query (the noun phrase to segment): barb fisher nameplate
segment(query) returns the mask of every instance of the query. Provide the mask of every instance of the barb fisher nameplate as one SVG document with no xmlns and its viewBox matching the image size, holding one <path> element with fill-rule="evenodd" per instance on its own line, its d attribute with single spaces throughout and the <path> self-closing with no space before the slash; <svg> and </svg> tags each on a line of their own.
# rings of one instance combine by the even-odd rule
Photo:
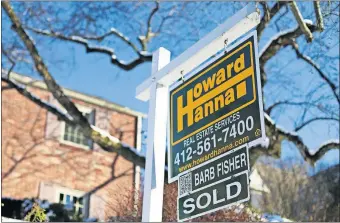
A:
<svg viewBox="0 0 340 223">
<path fill-rule="evenodd" d="M 178 174 L 186 172 L 200 164 L 205 163 L 214 158 L 230 150 L 245 144 L 251 145 L 256 144 L 265 138 L 262 98 L 261 91 L 257 42 L 256 32 L 253 32 L 236 43 L 226 52 L 222 53 L 215 59 L 197 72 L 194 73 L 184 81 L 180 81 L 174 84 L 170 89 L 170 109 L 169 154 L 168 158 L 169 168 L 169 181 L 172 182 L 178 179 Z"/>
<path fill-rule="evenodd" d="M 242 147 L 232 150 L 220 156 L 213 159 L 209 162 L 205 164 L 197 166 L 191 169 L 191 171 L 185 174 L 179 174 L 178 191 L 178 195 L 179 197 L 205 186 L 210 185 L 216 182 L 247 170 L 249 171 L 249 160 L 248 149 L 246 146 L 242 146 Z"/>
</svg>

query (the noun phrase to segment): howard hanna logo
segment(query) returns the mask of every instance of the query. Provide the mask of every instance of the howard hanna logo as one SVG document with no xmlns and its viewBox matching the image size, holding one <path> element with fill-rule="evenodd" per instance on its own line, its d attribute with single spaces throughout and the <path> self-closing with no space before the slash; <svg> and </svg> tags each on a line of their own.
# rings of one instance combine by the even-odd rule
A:
<svg viewBox="0 0 340 223">
<path fill-rule="evenodd" d="M 238 111 L 252 103 L 256 100 L 256 92 L 255 73 L 253 49 L 253 45 L 252 41 L 248 40 L 234 49 L 228 54 L 223 56 L 200 72 L 181 85 L 171 91 L 170 104 L 170 120 L 171 128 L 170 133 L 171 147 L 179 143 L 198 132 L 203 130 L 220 120 Z"/>
</svg>

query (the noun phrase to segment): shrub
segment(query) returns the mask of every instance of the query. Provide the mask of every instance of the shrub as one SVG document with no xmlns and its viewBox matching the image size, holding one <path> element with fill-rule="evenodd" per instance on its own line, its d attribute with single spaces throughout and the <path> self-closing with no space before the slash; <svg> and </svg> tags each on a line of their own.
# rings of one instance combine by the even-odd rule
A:
<svg viewBox="0 0 340 223">
<path fill-rule="evenodd" d="M 63 204 L 55 203 L 50 204 L 48 201 L 44 200 L 34 199 L 35 198 L 29 199 L 18 200 L 7 198 L 2 198 L 2 216 L 6 217 L 11 218 L 36 222 L 43 222 L 47 221 L 54 222 L 79 222 L 83 221 L 82 217 L 78 215 L 74 215 L 73 211 L 67 210 Z M 92 218 L 91 221 L 95 221 Z"/>
<path fill-rule="evenodd" d="M 25 221 L 34 222 L 45 222 L 47 221 L 47 217 L 45 213 L 45 209 L 41 208 L 38 203 L 34 203 L 32 208 L 30 212 L 26 215 L 24 219 Z"/>
</svg>

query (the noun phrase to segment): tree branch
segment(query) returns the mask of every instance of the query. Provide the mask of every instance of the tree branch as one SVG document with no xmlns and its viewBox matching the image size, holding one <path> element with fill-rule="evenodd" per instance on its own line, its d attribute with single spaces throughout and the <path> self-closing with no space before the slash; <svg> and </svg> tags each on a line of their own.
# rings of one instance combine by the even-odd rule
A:
<svg viewBox="0 0 340 223">
<path fill-rule="evenodd" d="M 325 143 L 318 148 L 317 148 L 315 153 L 311 153 L 309 148 L 305 145 L 301 137 L 295 132 L 291 132 L 287 131 L 280 127 L 276 125 L 274 121 L 270 118 L 268 114 L 265 113 L 265 122 L 270 131 L 273 136 L 273 138 L 276 138 L 276 142 L 274 143 L 281 144 L 282 140 L 286 139 L 294 143 L 305 161 L 312 165 L 314 165 L 316 161 L 317 161 L 327 152 L 332 149 L 340 149 L 340 145 L 339 141 L 333 140 L 335 141 L 330 141 Z"/>
<path fill-rule="evenodd" d="M 309 102 L 294 102 L 286 100 L 282 101 L 280 101 L 276 102 L 267 108 L 265 111 L 269 116 L 273 110 L 274 109 L 279 106 L 282 105 L 300 106 L 309 106 L 314 107 L 326 113 L 330 114 L 334 116 L 338 115 L 333 113 L 328 110 L 324 109 L 320 106 L 320 105 Z"/>
<path fill-rule="evenodd" d="M 131 147 L 120 142 L 120 140 L 112 136 L 108 133 L 94 126 L 91 126 L 91 139 L 100 146 L 107 152 L 114 152 L 120 155 L 126 159 L 144 168 L 145 166 L 145 157 L 140 154 L 135 151 L 137 150 Z M 62 120 L 72 125 L 76 125 L 75 124 L 70 116 L 47 102 L 35 96 L 31 93 L 25 88 L 17 84 L 11 80 L 2 77 L 2 80 L 17 90 L 20 94 L 24 96 L 39 106 L 45 109 L 55 115 Z"/>
<path fill-rule="evenodd" d="M 13 81 L 7 78 L 2 77 L 1 80 L 8 84 L 10 87 L 15 89 L 19 93 L 27 98 L 39 106 L 45 109 L 55 115 L 62 120 L 71 124 L 74 124 L 71 117 L 67 114 L 64 113 L 47 102 L 37 97 L 27 90 L 26 87 L 21 86 Z"/>
<path fill-rule="evenodd" d="M 156 5 L 151 12 L 147 20 L 147 30 L 145 36 L 139 36 L 138 39 L 142 46 L 142 48 L 145 52 L 147 48 L 147 45 L 151 39 L 152 38 L 157 35 L 156 33 L 152 32 L 152 28 L 151 23 L 152 19 L 155 14 L 159 9 L 159 3 L 160 2 L 156 1 Z"/>
<path fill-rule="evenodd" d="M 296 132 L 300 130 L 309 124 L 316 121 L 325 120 L 335 121 L 339 122 L 340 120 L 335 118 L 327 117 L 314 117 L 316 118 L 312 118 L 308 120 L 296 127 L 294 131 Z"/>
<path fill-rule="evenodd" d="M 292 30 L 288 30 L 282 33 L 280 33 L 269 42 L 260 53 L 260 61 L 261 79 L 264 86 L 267 79 L 264 67 L 267 61 L 274 56 L 275 56 L 278 51 L 283 47 L 285 47 L 290 44 L 295 39 L 304 34 L 310 37 L 313 38 L 311 33 L 319 30 L 317 26 L 314 25 L 303 20 L 302 16 L 295 2 L 290 2 L 290 6 L 293 12 L 295 12 L 297 20 L 299 25 L 296 29 Z M 268 6 L 263 2 L 265 14 L 261 20 L 257 28 L 258 33 L 259 37 L 260 35 L 270 20 L 269 17 L 272 18 L 287 2 L 277 2 L 271 9 L 269 14 L 268 10 Z M 308 31 L 310 34 L 307 35 Z M 309 40 L 307 37 L 307 41 Z"/>
<path fill-rule="evenodd" d="M 328 84 L 332 91 L 340 106 L 340 97 L 337 93 L 337 88 L 335 84 L 331 82 L 331 81 L 327 76 L 313 60 L 309 57 L 304 55 L 299 51 L 298 45 L 295 41 L 291 43 L 291 44 L 298 58 L 302 59 L 316 69 L 316 70 L 321 78 Z"/>
<path fill-rule="evenodd" d="M 339 149 L 340 145 L 340 144 L 339 140 L 333 140 L 329 141 L 328 141 L 321 145 L 314 151 L 317 151 L 313 154 L 309 153 L 308 155 L 307 153 L 308 158 L 316 161 L 323 157 L 329 150 L 337 148 Z"/>
<path fill-rule="evenodd" d="M 89 127 L 89 124 L 87 120 L 77 108 L 69 99 L 63 92 L 59 85 L 58 85 L 54 79 L 50 74 L 47 68 L 39 54 L 38 51 L 33 42 L 23 28 L 21 23 L 19 19 L 14 12 L 14 11 L 9 2 L 2 2 L 2 6 L 5 11 L 9 17 L 13 24 L 14 29 L 17 33 L 25 45 L 31 56 L 34 62 L 36 68 L 39 73 L 43 78 L 49 90 L 62 106 L 67 109 L 68 113 L 72 116 L 73 120 L 82 126 Z"/>
<path fill-rule="evenodd" d="M 155 7 L 151 12 L 147 21 L 147 30 L 146 37 L 150 31 L 151 33 L 152 31 L 151 22 L 153 17 L 155 14 L 159 9 L 159 3 L 160 2 L 156 1 L 156 5 Z"/>
<path fill-rule="evenodd" d="M 116 65 L 120 68 L 126 70 L 130 70 L 134 68 L 140 64 L 147 61 L 151 61 L 152 57 L 151 53 L 148 53 L 144 51 L 139 51 L 137 47 L 126 37 L 123 34 L 112 28 L 109 32 L 101 36 L 96 37 L 74 36 L 67 36 L 51 31 L 41 30 L 29 27 L 27 29 L 41 35 L 47 36 L 51 37 L 70 42 L 76 43 L 82 45 L 86 48 L 86 53 L 102 53 L 107 55 L 111 58 L 111 62 Z M 138 54 L 138 58 L 128 63 L 124 61 L 118 59 L 113 49 L 106 47 L 99 46 L 91 44 L 87 39 L 101 41 L 102 39 L 111 34 L 113 34 L 118 37 L 130 46 L 131 46 L 134 51 Z"/>
<path fill-rule="evenodd" d="M 314 9 L 316 16 L 318 30 L 322 32 L 324 29 L 323 17 L 321 12 L 320 1 L 313 1 Z"/>
<path fill-rule="evenodd" d="M 313 40 L 313 36 L 311 31 L 309 29 L 304 21 L 303 17 L 295 1 L 291 1 L 290 3 L 289 1 L 289 5 L 298 23 L 300 28 L 304 34 L 306 38 L 307 42 L 311 42 Z"/>
<path fill-rule="evenodd" d="M 33 42 L 29 37 L 23 28 L 18 18 L 15 14 L 9 2 L 2 2 L 2 6 L 10 18 L 14 26 L 15 30 L 24 43 L 33 58 L 36 68 L 40 75 L 43 77 L 48 89 L 57 100 L 68 112 L 72 118 L 73 124 L 81 126 L 84 134 L 91 139 L 105 150 L 109 152 L 115 152 L 123 157 L 127 160 L 130 161 L 143 168 L 145 165 L 145 158 L 134 149 L 120 142 L 120 141 L 109 134 L 89 124 L 86 118 L 82 114 L 63 92 L 61 88 L 52 77 L 37 50 Z M 43 102 L 32 95 L 18 88 L 18 92 L 28 97 L 27 98 L 46 109 L 49 109 L 57 115 L 61 115 L 59 111 L 50 107 L 52 106 Z"/>
<path fill-rule="evenodd" d="M 291 45 L 292 41 L 302 35 L 303 33 L 300 28 L 301 27 L 296 27 L 298 28 L 288 30 L 284 32 L 280 33 L 269 41 L 269 43 L 263 48 L 259 54 L 260 54 L 260 61 L 261 77 L 263 81 L 263 85 L 265 85 L 266 79 L 266 77 L 261 75 L 265 75 L 264 71 L 264 67 L 265 65 L 269 60 L 270 59 L 275 56 L 280 49 L 289 45 Z M 309 29 L 313 32 L 317 30 L 316 26 L 310 23 L 306 24 Z"/>
<path fill-rule="evenodd" d="M 287 2 L 283 1 L 278 1 L 270 10 L 266 2 L 261 2 L 262 7 L 263 5 L 264 14 L 258 26 L 257 27 L 257 32 L 258 38 L 259 40 L 264 30 L 267 26 L 271 20 L 279 11 L 283 6 L 287 4 Z"/>
<path fill-rule="evenodd" d="M 25 26 L 26 29 L 34 32 L 41 35 L 57 38 L 62 40 L 71 41 L 82 44 L 86 44 L 85 43 L 89 44 L 87 40 L 93 40 L 101 42 L 102 41 L 107 37 L 111 35 L 113 35 L 124 41 L 127 44 L 139 55 L 139 51 L 137 47 L 130 41 L 128 37 L 124 36 L 122 33 L 117 30 L 113 28 L 111 28 L 108 32 L 103 34 L 104 35 L 96 36 L 88 36 L 72 35 L 68 37 L 52 30 L 50 31 L 37 29 L 30 27 Z M 111 48 L 110 52 L 113 51 Z"/>
<path fill-rule="evenodd" d="M 16 64 L 15 62 L 10 56 L 4 49 L 2 42 L 1 44 L 1 49 L 2 53 L 6 56 L 11 64 L 11 66 L 8 72 L 7 73 L 6 77 L 7 76 L 8 79 L 10 76 L 10 74 L 14 68 Z M 1 75 L 2 77 L 3 75 L 3 71 Z"/>
</svg>

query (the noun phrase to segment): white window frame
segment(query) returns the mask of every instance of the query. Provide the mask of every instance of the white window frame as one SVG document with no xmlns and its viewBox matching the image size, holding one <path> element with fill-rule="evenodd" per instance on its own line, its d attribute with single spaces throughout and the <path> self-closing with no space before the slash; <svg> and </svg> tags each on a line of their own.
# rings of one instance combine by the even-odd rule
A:
<svg viewBox="0 0 340 223">
<path fill-rule="evenodd" d="M 87 196 L 84 197 L 83 196 L 85 195 L 85 192 L 77 190 L 67 188 L 63 187 L 57 187 L 55 191 L 55 203 L 59 203 L 60 202 L 59 199 L 61 193 L 64 194 L 64 198 L 65 200 L 66 195 L 71 195 L 69 196 L 80 198 L 78 197 L 83 197 L 83 209 L 83 216 L 84 218 L 88 217 L 89 212 L 88 207 L 88 201 L 89 201 Z M 73 198 L 72 201 L 70 202 L 73 202 Z M 61 204 L 65 205 L 64 203 Z"/>
<path fill-rule="evenodd" d="M 61 124 L 61 132 L 59 140 L 62 144 L 68 145 L 74 147 L 90 150 L 91 150 L 93 146 L 93 142 L 91 146 L 90 143 L 87 145 L 80 144 L 69 141 L 64 139 L 65 130 L 66 124 L 64 120 Z M 75 104 L 79 111 L 84 113 L 88 113 L 90 114 L 94 112 L 95 110 L 96 109 L 87 107 L 77 104 Z M 94 116 L 93 118 L 93 122 L 94 122 L 95 118 Z M 95 123 L 90 123 L 90 124 L 94 124 Z M 64 109 L 63 109 L 63 110 L 67 111 Z"/>
</svg>

